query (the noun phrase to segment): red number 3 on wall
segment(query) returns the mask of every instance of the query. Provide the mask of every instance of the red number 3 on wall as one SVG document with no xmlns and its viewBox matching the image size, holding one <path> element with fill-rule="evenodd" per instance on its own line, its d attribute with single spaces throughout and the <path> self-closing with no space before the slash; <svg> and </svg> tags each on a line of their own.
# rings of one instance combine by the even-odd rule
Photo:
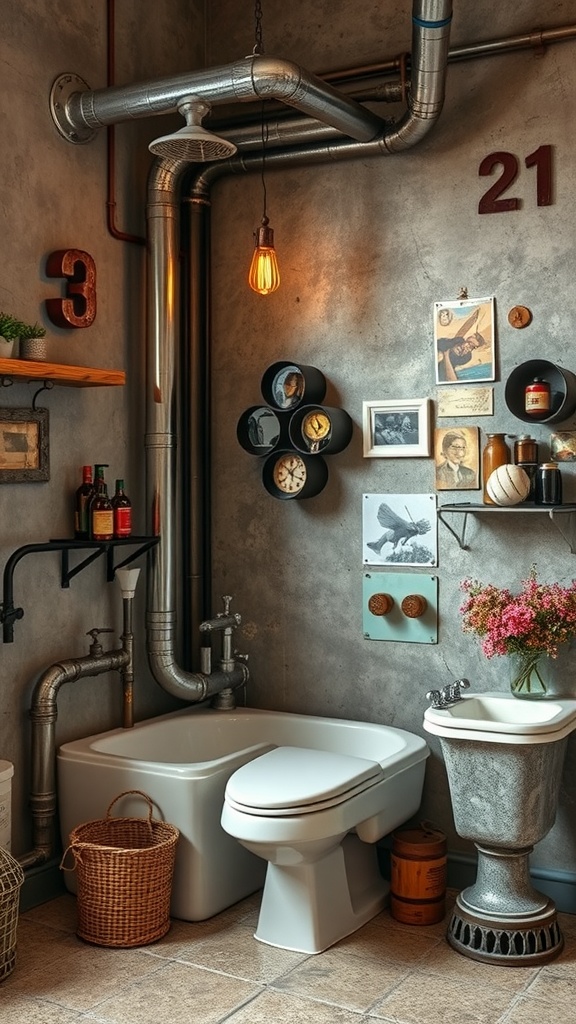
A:
<svg viewBox="0 0 576 1024">
<path fill-rule="evenodd" d="M 66 299 L 46 299 L 45 304 L 48 317 L 57 326 L 70 329 L 90 327 L 96 316 L 96 268 L 94 260 L 87 252 L 76 249 L 54 251 L 48 256 L 46 266 L 46 276 L 65 278 L 67 282 L 66 287 Z"/>
</svg>

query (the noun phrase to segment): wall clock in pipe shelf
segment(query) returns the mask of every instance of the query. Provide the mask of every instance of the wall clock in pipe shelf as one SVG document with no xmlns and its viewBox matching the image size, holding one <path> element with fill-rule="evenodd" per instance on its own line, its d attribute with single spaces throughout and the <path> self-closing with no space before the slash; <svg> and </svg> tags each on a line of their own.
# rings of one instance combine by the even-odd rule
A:
<svg viewBox="0 0 576 1024">
<path fill-rule="evenodd" d="M 265 488 L 271 496 L 280 500 L 301 499 L 316 496 L 322 491 L 328 481 L 328 468 L 323 458 L 319 455 L 307 455 L 294 450 L 285 450 L 276 452 L 267 458 L 263 468 L 262 479 Z"/>
</svg>

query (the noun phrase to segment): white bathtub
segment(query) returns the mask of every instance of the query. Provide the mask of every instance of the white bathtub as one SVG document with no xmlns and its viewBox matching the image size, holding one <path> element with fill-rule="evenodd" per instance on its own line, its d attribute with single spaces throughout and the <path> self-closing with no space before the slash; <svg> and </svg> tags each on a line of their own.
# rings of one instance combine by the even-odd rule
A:
<svg viewBox="0 0 576 1024">
<path fill-rule="evenodd" d="M 155 804 L 154 816 L 178 826 L 181 834 L 177 849 L 171 911 L 174 917 L 196 922 L 212 916 L 263 886 L 266 863 L 248 852 L 221 828 L 220 819 L 227 780 L 237 768 L 275 746 L 286 745 L 324 749 L 375 760 L 385 765 L 383 750 L 390 756 L 399 750 L 410 747 L 416 767 L 420 763 L 423 776 L 428 749 L 424 740 L 403 730 L 373 724 L 243 708 L 230 711 L 217 711 L 206 708 L 185 708 L 178 712 L 141 722 L 129 730 L 117 729 L 62 745 L 57 754 L 59 808 L 62 842 L 65 849 L 72 829 L 83 822 L 104 817 L 111 800 L 128 789 L 144 790 Z M 117 802 L 112 813 L 119 816 L 143 816 L 148 808 L 141 798 L 128 796 Z M 69 891 L 75 891 L 75 875 L 68 871 L 63 874 Z"/>
</svg>

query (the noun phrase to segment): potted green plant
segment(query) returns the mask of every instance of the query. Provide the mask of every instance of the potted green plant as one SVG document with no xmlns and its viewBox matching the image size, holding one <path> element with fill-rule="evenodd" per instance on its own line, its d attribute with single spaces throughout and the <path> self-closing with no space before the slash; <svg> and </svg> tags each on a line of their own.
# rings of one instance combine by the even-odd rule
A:
<svg viewBox="0 0 576 1024">
<path fill-rule="evenodd" d="M 42 360 L 46 359 L 46 343 L 45 339 L 46 331 L 44 327 L 37 323 L 32 324 L 34 325 L 22 324 L 21 327 L 19 353 L 21 359 L 36 360 Z"/>
<path fill-rule="evenodd" d="M 46 334 L 45 328 L 38 323 L 28 324 L 9 314 L 0 311 L 0 358 L 17 357 L 19 353 L 22 358 L 35 359 L 44 359 L 46 355 L 44 338 Z M 20 342 L 20 354 L 16 349 Z M 40 339 L 41 348 L 37 345 Z"/>
</svg>

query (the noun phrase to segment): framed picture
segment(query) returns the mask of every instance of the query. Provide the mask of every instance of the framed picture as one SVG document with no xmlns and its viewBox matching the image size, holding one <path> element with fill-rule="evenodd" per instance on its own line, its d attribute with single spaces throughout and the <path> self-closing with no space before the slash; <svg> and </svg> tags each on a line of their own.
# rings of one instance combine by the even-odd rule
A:
<svg viewBox="0 0 576 1024">
<path fill-rule="evenodd" d="M 436 384 L 472 383 L 495 380 L 494 321 L 494 297 L 488 297 L 434 303 L 434 338 L 436 354 Z"/>
<path fill-rule="evenodd" d="M 28 482 L 45 481 L 49 480 L 49 452 L 48 409 L 35 409 L 1 408 L 0 413 L 0 483 Z"/>
<path fill-rule="evenodd" d="M 480 470 L 479 427 L 450 427 L 448 428 L 437 428 L 434 435 L 435 485 L 437 490 L 453 490 L 480 489 Z"/>
<path fill-rule="evenodd" d="M 363 563 L 369 565 L 379 565 L 398 564 L 418 566 L 433 566 L 438 565 L 437 537 L 436 494 L 364 494 L 362 516 L 363 540 Z"/>
<path fill-rule="evenodd" d="M 386 401 L 363 401 L 363 457 L 409 457 L 430 455 L 430 399 L 407 399 Z"/>
</svg>

